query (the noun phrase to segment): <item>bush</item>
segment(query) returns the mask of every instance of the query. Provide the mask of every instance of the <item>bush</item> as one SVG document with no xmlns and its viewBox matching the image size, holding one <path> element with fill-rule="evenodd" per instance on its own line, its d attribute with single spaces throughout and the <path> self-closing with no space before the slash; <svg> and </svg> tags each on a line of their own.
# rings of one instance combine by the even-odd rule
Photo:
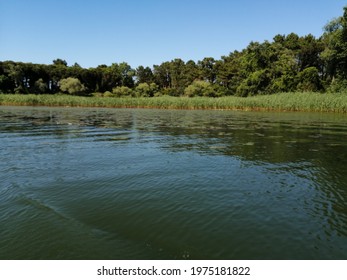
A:
<svg viewBox="0 0 347 280">
<path fill-rule="evenodd" d="M 112 89 L 113 96 L 121 97 L 132 96 L 133 92 L 131 88 L 124 86 L 120 86 L 122 87 L 117 87 Z"/>
<path fill-rule="evenodd" d="M 185 88 L 184 93 L 184 95 L 189 97 L 200 96 L 213 97 L 217 96 L 217 92 L 215 87 L 208 82 L 199 80 L 197 80 L 192 83 L 192 84 Z"/>
<path fill-rule="evenodd" d="M 177 90 L 173 88 L 164 88 L 159 91 L 163 94 L 161 95 L 170 96 L 177 96 L 175 97 L 179 96 L 179 94 Z"/>
<path fill-rule="evenodd" d="M 103 93 L 99 92 L 96 92 L 91 94 L 93 95 L 91 96 L 96 97 L 103 97 Z"/>
<path fill-rule="evenodd" d="M 158 91 L 158 86 L 154 83 L 149 83 L 151 84 L 145 83 L 140 83 L 135 89 L 135 93 L 136 97 L 153 97 Z"/>
<path fill-rule="evenodd" d="M 81 83 L 79 79 L 70 77 L 69 78 L 63 79 L 59 81 L 60 89 L 63 92 L 68 93 L 72 95 L 80 95 L 84 94 L 86 89 L 84 85 Z"/>
<path fill-rule="evenodd" d="M 347 93 L 347 80 L 342 79 L 338 78 L 335 79 L 334 78 L 330 85 L 327 89 L 327 92 L 330 93 Z"/>
<path fill-rule="evenodd" d="M 107 92 L 104 92 L 103 97 L 114 97 L 115 95 L 109 91 L 105 91 Z"/>
</svg>

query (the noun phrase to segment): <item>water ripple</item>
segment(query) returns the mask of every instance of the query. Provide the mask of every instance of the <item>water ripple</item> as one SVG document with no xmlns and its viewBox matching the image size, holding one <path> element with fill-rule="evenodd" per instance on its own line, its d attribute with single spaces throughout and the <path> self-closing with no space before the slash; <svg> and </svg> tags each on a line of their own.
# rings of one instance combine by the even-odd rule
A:
<svg viewBox="0 0 347 280">
<path fill-rule="evenodd" d="M 7 259 L 190 259 L 345 259 L 347 250 L 347 187 L 346 183 L 347 147 L 345 140 L 347 129 L 344 118 L 333 115 L 290 114 L 230 112 L 46 108 L 0 108 L 0 258 Z"/>
</svg>

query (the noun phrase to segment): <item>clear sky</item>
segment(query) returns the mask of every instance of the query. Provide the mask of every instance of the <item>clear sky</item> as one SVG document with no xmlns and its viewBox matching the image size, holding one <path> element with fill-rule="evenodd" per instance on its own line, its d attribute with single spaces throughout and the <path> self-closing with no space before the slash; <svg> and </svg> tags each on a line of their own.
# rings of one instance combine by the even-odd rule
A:
<svg viewBox="0 0 347 280">
<path fill-rule="evenodd" d="M 142 66 L 150 66 L 177 58 L 199 61 L 205 57 L 213 57 L 217 59 L 235 50 L 242 50 L 252 41 L 271 40 L 277 34 L 287 34 L 294 32 L 300 35 L 312 34 L 319 37 L 325 24 L 333 18 L 343 15 L 343 7 L 347 5 L 347 0 L 290 0 L 286 1 L 276 0 L 0 0 L 0 61 L 9 60 L 49 64 L 56 58 L 65 59 L 70 65 L 76 62 L 85 67 L 95 67 L 101 64 L 127 62 L 133 67 Z"/>
</svg>

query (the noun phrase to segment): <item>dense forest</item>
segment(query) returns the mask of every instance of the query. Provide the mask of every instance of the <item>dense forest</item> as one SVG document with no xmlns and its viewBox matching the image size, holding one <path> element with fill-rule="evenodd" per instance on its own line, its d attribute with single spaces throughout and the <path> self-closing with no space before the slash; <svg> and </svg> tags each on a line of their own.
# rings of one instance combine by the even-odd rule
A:
<svg viewBox="0 0 347 280">
<path fill-rule="evenodd" d="M 179 58 L 156 65 L 152 67 L 140 66 L 134 70 L 128 63 L 114 63 L 110 66 L 104 65 L 87 69 L 83 68 L 76 63 L 70 67 L 64 59 L 57 59 L 50 65 L 5 61 L 0 62 L 0 93 L 20 93 L 24 94 L 33 93 L 37 94 L 48 93 L 67 93 L 75 95 L 122 96 L 148 97 L 161 95 L 182 96 L 207 96 L 214 97 L 232 95 L 243 97 L 264 94 L 272 94 L 282 92 L 331 92 L 335 93 L 347 91 L 347 7 L 345 7 L 343 15 L 330 21 L 324 28 L 324 32 L 320 38 L 316 38 L 311 34 L 301 37 L 294 33 L 286 35 L 276 35 L 271 42 L 251 42 L 243 51 L 235 51 L 217 60 L 211 57 L 207 57 L 197 62 L 190 60 L 186 62 Z"/>
</svg>

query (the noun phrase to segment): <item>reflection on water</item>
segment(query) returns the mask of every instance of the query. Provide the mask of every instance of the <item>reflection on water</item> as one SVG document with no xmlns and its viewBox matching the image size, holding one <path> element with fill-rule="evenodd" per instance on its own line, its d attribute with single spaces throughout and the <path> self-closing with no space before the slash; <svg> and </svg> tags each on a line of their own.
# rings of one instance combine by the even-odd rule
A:
<svg viewBox="0 0 347 280">
<path fill-rule="evenodd" d="M 345 115 L 327 114 L 202 111 L 165 111 L 155 110 L 0 107 L 0 259 L 315 259 L 347 259 L 347 124 Z"/>
</svg>

